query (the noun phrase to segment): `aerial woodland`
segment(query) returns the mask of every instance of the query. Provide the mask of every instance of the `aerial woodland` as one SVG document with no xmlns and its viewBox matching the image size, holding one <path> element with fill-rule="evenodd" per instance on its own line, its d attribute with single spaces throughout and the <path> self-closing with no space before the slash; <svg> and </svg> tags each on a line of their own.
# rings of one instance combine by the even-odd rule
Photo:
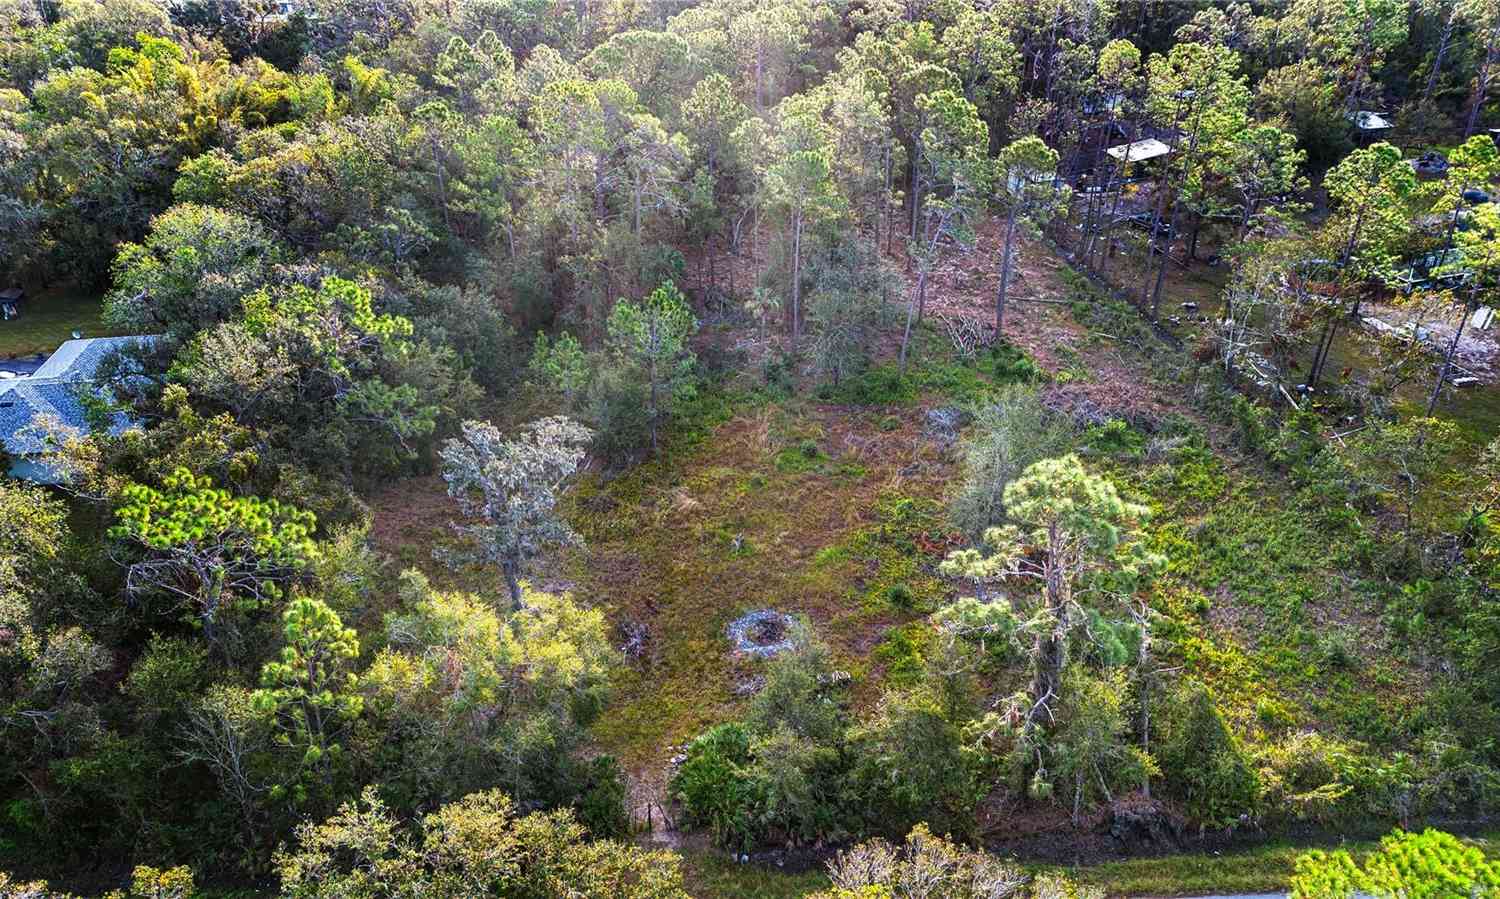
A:
<svg viewBox="0 0 1500 899">
<path fill-rule="evenodd" d="M 1289 891 L 1295 898 L 1500 896 L 1500 228 L 1500 0 L 0 0 L 0 898 L 453 897 L 1092 899 L 1135 893 Z M 1263 861 L 1251 881 L 1200 883 L 1178 873 L 1240 853 Z M 1163 864 L 1150 889 L 1121 878 Z"/>
</svg>

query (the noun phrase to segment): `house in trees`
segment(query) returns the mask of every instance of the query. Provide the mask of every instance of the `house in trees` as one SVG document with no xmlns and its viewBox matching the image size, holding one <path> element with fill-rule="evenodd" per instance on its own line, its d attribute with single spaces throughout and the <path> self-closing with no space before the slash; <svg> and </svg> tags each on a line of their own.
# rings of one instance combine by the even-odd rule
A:
<svg viewBox="0 0 1500 899">
<path fill-rule="evenodd" d="M 112 337 L 70 340 L 61 345 L 35 372 L 23 377 L 0 380 L 0 444 L 4 450 L 9 476 L 42 484 L 58 484 L 63 477 L 44 460 L 48 436 L 57 432 L 83 434 L 91 432 L 90 407 L 99 409 L 109 433 L 120 434 L 135 424 L 126 413 L 107 410 L 111 395 L 99 384 L 98 375 L 102 362 L 113 355 L 155 340 L 150 337 Z"/>
<path fill-rule="evenodd" d="M 1117 160 L 1128 164 L 1147 161 L 1167 155 L 1172 152 L 1172 148 L 1163 141 L 1153 137 L 1143 139 L 1111 147 L 1106 150 L 1107 154 Z"/>
<path fill-rule="evenodd" d="M 1359 110 L 1348 115 L 1349 120 L 1354 126 L 1360 143 L 1384 139 L 1388 132 L 1394 128 L 1394 123 L 1382 113 L 1368 110 Z"/>
</svg>

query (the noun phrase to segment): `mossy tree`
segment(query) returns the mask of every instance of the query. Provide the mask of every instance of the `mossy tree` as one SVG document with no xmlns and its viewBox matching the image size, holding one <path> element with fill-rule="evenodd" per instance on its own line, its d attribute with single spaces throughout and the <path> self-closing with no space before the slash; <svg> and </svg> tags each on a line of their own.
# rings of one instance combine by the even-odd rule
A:
<svg viewBox="0 0 1500 899">
<path fill-rule="evenodd" d="M 1075 454 L 1034 463 L 1004 490 L 1005 511 L 1014 524 L 988 529 L 984 539 L 994 551 L 990 556 L 974 548 L 956 551 L 943 562 L 942 571 L 979 580 L 999 579 L 1038 584 L 1041 600 L 1019 628 L 1033 637 L 1029 657 L 1030 687 L 1010 699 L 1002 713 L 988 715 L 986 728 L 1013 736 L 1012 756 L 1018 770 L 1031 772 L 1033 795 L 1050 794 L 1042 735 L 1051 730 L 1062 711 L 1063 677 L 1073 640 L 1081 630 L 1116 635 L 1116 628 L 1082 600 L 1133 594 L 1163 563 L 1163 559 L 1125 541 L 1125 527 L 1148 516 L 1147 507 L 1125 500 L 1108 479 L 1089 472 Z M 1115 665 L 1126 662 L 1119 638 L 1100 644 Z"/>
</svg>

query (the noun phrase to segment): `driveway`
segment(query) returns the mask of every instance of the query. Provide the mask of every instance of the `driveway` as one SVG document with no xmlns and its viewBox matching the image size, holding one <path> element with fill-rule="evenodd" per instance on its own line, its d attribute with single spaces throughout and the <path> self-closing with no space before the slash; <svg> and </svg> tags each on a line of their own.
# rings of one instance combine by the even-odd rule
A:
<svg viewBox="0 0 1500 899">
<path fill-rule="evenodd" d="M 43 365 L 46 360 L 45 354 L 41 354 L 12 359 L 0 358 L 0 373 L 9 373 L 19 376 L 26 376 L 31 374 Z M 2 374 L 0 380 L 5 380 Z"/>
</svg>

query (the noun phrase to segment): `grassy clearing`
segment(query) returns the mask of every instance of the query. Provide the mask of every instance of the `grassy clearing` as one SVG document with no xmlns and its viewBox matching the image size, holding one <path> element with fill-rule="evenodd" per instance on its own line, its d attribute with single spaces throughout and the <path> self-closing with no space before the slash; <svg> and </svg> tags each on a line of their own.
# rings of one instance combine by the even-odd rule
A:
<svg viewBox="0 0 1500 899">
<path fill-rule="evenodd" d="M 954 362 L 932 329 L 923 329 L 917 365 L 903 378 L 888 364 L 824 390 L 793 396 L 767 388 L 710 387 L 677 421 L 661 456 L 613 478 L 596 474 L 572 493 L 566 513 L 587 542 L 547 573 L 609 610 L 612 620 L 647 625 L 648 649 L 616 678 L 612 706 L 592 732 L 597 748 L 618 755 L 634 777 L 636 798 L 663 799 L 666 758 L 707 725 L 739 716 L 745 702 L 734 690 L 763 664 L 730 656 L 723 628 L 742 612 L 767 607 L 807 616 L 853 679 L 852 705 L 862 714 L 880 694 L 919 672 L 929 631 L 920 620 L 956 589 L 933 574 L 950 544 L 942 504 L 957 475 L 957 453 L 923 431 L 927 406 L 979 400 L 998 381 L 1028 376 L 1029 359 L 1007 350 L 973 364 Z M 1404 651 L 1384 618 L 1395 583 L 1377 575 L 1380 544 L 1341 503 L 1302 494 L 1286 475 L 1233 448 L 1229 425 L 1189 404 L 1187 388 L 1174 377 L 1185 357 L 1151 338 L 1136 312 L 1106 308 L 1061 272 L 1045 284 L 1034 274 L 1031 289 L 1073 301 L 1072 307 L 1023 305 L 1008 329 L 1033 359 L 1046 361 L 1054 386 L 1146 427 L 1103 426 L 1080 438 L 1091 464 L 1155 511 L 1141 537 L 1172 562 L 1153 599 L 1175 656 L 1160 660 L 1213 687 L 1241 736 L 1265 746 L 1303 728 L 1361 741 L 1380 757 L 1411 747 L 1414 736 L 1445 721 L 1423 661 Z M 1073 872 L 1117 896 L 1284 888 L 1297 847 L 1275 844 L 1244 852 L 1111 862 Z M 690 851 L 686 859 L 695 896 L 800 896 L 822 885 L 820 874 L 794 875 L 736 863 L 713 851 Z M 376 541 L 422 563 L 452 510 L 443 499 L 424 505 L 401 496 L 378 505 Z M 1461 393 L 1447 413 L 1467 417 L 1471 446 L 1500 430 L 1500 392 Z"/>
<path fill-rule="evenodd" d="M 1098 886 L 1111 896 L 1188 896 L 1212 893 L 1255 893 L 1284 891 L 1289 885 L 1296 858 L 1311 847 L 1282 842 L 1275 842 L 1241 852 L 1183 855 L 1115 861 L 1067 869 L 1068 873 L 1083 883 Z M 1331 844 L 1321 848 L 1343 848 L 1360 860 L 1378 847 L 1378 839 Z M 1500 844 L 1500 831 L 1489 831 L 1468 840 L 1492 855 Z"/>
<path fill-rule="evenodd" d="M 1360 860 L 1378 847 L 1378 839 L 1361 839 L 1315 846 L 1276 841 L 1241 851 L 1206 854 L 1185 854 L 1104 862 L 1060 868 L 1081 884 L 1099 887 L 1110 897 L 1167 897 L 1218 894 L 1282 892 L 1288 888 L 1297 857 L 1311 848 L 1343 848 Z M 701 850 L 685 854 L 684 861 L 692 894 L 700 899 L 735 899 L 797 897 L 827 887 L 828 879 L 820 872 L 789 874 L 763 866 L 739 864 L 723 853 Z M 1490 830 L 1465 839 L 1493 856 L 1500 848 L 1500 831 Z M 1021 867 L 1032 874 L 1059 869 L 1052 865 L 1021 863 Z"/>
<path fill-rule="evenodd" d="M 607 600 L 618 618 L 641 622 L 650 630 L 650 650 L 617 681 L 615 703 L 594 730 L 600 745 L 637 769 L 661 762 L 668 746 L 681 744 L 707 725 L 734 716 L 740 705 L 733 686 L 756 673 L 763 663 L 732 657 L 722 634 L 729 621 L 747 611 L 767 607 L 806 616 L 859 683 L 858 696 L 874 689 L 867 655 L 891 627 L 912 620 L 935 600 L 938 587 L 931 573 L 944 548 L 938 504 L 953 461 L 922 437 L 919 410 L 906 406 L 846 407 L 801 400 L 743 396 L 716 407 L 717 425 L 685 425 L 697 438 L 610 482 L 595 478 L 575 492 L 571 517 L 587 543 L 566 572 L 583 593 Z"/>
<path fill-rule="evenodd" d="M 694 850 L 683 853 L 685 877 L 689 893 L 697 899 L 795 899 L 828 887 L 828 879 L 820 870 L 794 874 L 758 865 L 740 864 L 724 853 L 713 850 Z"/>
<path fill-rule="evenodd" d="M 0 358 L 52 352 L 76 330 L 85 336 L 105 336 L 109 334 L 100 323 L 101 302 L 97 295 L 79 292 L 69 287 L 30 296 L 17 320 L 0 321 Z"/>
</svg>

